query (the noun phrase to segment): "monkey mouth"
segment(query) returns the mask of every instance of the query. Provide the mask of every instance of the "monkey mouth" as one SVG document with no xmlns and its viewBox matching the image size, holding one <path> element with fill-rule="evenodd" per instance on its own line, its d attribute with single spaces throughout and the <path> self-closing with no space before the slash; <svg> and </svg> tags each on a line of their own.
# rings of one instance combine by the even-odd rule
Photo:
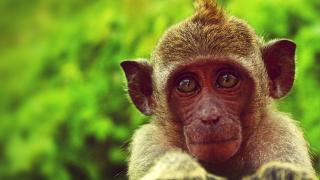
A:
<svg viewBox="0 0 320 180">
<path fill-rule="evenodd" d="M 241 142 L 241 138 L 229 138 L 231 139 L 213 141 L 195 142 L 191 142 L 187 143 L 187 147 L 188 147 L 190 153 L 195 157 L 201 161 L 213 163 L 216 163 L 223 162 L 229 159 L 235 155 L 238 151 L 240 147 Z"/>
<path fill-rule="evenodd" d="M 239 140 L 239 138 L 235 137 L 233 138 L 222 140 L 207 141 L 191 142 L 190 141 L 190 145 L 203 145 L 218 144 L 229 143 L 234 142 Z"/>
</svg>

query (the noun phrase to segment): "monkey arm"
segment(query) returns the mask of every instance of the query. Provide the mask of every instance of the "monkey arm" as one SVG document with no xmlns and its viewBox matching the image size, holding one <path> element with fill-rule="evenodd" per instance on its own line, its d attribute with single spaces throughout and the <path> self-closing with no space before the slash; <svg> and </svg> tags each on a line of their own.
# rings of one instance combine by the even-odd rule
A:
<svg viewBox="0 0 320 180">
<path fill-rule="evenodd" d="M 289 180 L 287 179 L 296 180 L 317 180 L 316 176 L 312 170 L 306 169 L 304 168 L 291 163 L 277 162 L 271 162 L 264 165 L 260 168 L 258 170 L 256 173 L 250 176 L 244 177 L 243 180 L 260 180 L 258 179 L 267 180 Z"/>
<path fill-rule="evenodd" d="M 206 170 L 196 161 L 190 156 L 187 154 L 180 151 L 171 151 L 173 152 L 168 152 L 158 160 L 155 164 L 149 171 L 142 179 L 144 180 L 161 179 L 201 179 L 206 180 L 204 179 L 219 180 L 223 180 L 224 178 L 212 175 L 206 172 Z"/>
</svg>

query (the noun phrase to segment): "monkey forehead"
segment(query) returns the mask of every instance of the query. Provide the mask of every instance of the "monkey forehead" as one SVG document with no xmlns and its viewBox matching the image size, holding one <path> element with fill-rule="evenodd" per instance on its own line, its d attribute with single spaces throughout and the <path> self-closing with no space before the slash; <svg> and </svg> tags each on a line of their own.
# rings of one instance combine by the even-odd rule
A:
<svg viewBox="0 0 320 180">
<path fill-rule="evenodd" d="M 234 17 L 231 17 L 217 24 L 203 24 L 194 22 L 188 19 L 170 28 L 163 36 L 159 42 L 153 54 L 153 61 L 158 61 L 154 63 L 171 63 L 175 61 L 184 61 L 190 57 L 200 56 L 206 54 L 221 56 L 228 54 L 235 54 L 243 57 L 248 56 L 254 52 L 260 41 L 251 27 L 245 22 Z"/>
<path fill-rule="evenodd" d="M 178 66 L 190 64 L 202 59 L 211 59 L 212 61 L 220 59 L 228 59 L 248 70 L 254 78 L 263 78 L 266 72 L 261 58 L 260 45 L 261 41 L 247 23 L 234 17 L 230 17 L 230 18 L 218 24 L 207 24 L 205 25 L 193 22 L 189 20 L 184 21 L 172 27 L 165 33 L 152 55 L 151 61 L 154 67 L 154 76 L 162 76 L 154 78 L 158 80 L 157 85 L 166 84 L 169 74 Z"/>
</svg>

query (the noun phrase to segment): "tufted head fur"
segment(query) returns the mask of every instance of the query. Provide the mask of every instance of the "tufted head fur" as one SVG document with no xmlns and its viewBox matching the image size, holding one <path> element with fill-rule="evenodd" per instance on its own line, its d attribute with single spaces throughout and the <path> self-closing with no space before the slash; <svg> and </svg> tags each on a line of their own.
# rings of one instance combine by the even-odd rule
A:
<svg viewBox="0 0 320 180">
<path fill-rule="evenodd" d="M 207 0 L 197 0 L 195 3 L 195 7 L 196 11 L 194 15 L 191 19 L 194 23 L 206 24 L 209 25 L 218 24 L 225 20 L 225 12 L 219 7 L 215 1 Z"/>
</svg>

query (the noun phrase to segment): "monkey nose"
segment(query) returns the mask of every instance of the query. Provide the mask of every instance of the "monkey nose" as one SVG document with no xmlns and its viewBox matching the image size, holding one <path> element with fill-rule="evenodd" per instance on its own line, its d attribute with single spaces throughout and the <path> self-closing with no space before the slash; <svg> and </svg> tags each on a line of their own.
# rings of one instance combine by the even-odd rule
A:
<svg viewBox="0 0 320 180">
<path fill-rule="evenodd" d="M 205 124 L 215 124 L 219 122 L 220 118 L 220 116 L 211 116 L 211 117 L 203 119 L 201 119 L 201 122 Z"/>
</svg>

